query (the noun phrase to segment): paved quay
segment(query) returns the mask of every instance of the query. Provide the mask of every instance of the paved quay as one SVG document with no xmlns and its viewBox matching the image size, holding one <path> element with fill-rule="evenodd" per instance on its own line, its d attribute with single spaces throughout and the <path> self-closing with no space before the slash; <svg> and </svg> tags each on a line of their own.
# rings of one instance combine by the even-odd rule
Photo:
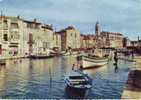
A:
<svg viewBox="0 0 141 100">
<path fill-rule="evenodd" d="M 131 70 L 128 76 L 128 79 L 125 87 L 123 91 L 122 97 L 120 98 L 125 99 L 141 99 L 141 58 L 136 60 L 137 61 L 136 66 L 136 67 Z"/>
</svg>

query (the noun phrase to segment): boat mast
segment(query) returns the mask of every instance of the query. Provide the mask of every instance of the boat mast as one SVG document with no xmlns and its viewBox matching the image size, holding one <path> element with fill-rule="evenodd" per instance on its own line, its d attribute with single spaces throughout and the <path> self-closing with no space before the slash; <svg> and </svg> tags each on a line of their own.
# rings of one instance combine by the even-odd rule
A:
<svg viewBox="0 0 141 100">
<path fill-rule="evenodd" d="M 52 98 L 52 78 L 51 71 L 51 67 L 49 65 L 49 72 L 50 80 L 50 84 L 49 89 L 50 87 L 49 91 L 50 89 L 50 95 Z"/>
</svg>

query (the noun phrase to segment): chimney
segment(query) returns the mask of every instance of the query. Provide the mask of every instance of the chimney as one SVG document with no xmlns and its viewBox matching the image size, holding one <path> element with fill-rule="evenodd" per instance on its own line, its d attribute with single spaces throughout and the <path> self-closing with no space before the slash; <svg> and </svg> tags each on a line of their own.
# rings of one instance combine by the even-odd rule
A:
<svg viewBox="0 0 141 100">
<path fill-rule="evenodd" d="M 35 24 L 37 21 L 37 19 L 35 17 L 34 20 Z"/>
<path fill-rule="evenodd" d="M 18 15 L 17 18 L 20 19 L 20 15 Z"/>
</svg>

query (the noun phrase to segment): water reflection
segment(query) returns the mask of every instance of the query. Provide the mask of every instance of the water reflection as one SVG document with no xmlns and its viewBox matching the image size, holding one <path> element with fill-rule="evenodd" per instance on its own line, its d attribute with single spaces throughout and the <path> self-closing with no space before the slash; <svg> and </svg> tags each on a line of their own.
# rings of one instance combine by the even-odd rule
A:
<svg viewBox="0 0 141 100">
<path fill-rule="evenodd" d="M 118 64 L 116 63 L 114 63 L 115 69 L 115 73 L 119 72 L 118 71 Z"/>
<path fill-rule="evenodd" d="M 5 98 L 9 98 L 13 99 L 18 98 L 27 98 L 31 99 L 34 98 L 41 99 L 58 98 L 56 99 L 65 98 L 69 98 L 69 97 L 65 95 L 65 90 L 64 75 L 69 72 L 72 68 L 72 65 L 77 62 L 76 61 L 75 57 L 58 57 L 51 59 L 37 60 L 23 59 L 13 60 L 9 60 L 6 62 L 6 66 L 0 66 L 0 97 Z M 125 82 L 126 82 L 128 74 L 129 69 L 133 66 L 132 63 L 128 63 L 124 64 L 124 62 L 120 61 L 119 62 L 118 69 L 118 73 L 115 73 L 115 67 L 113 66 L 113 62 L 111 62 L 106 66 L 101 67 L 94 69 L 82 70 L 86 73 L 90 75 L 93 79 L 93 87 L 88 97 L 89 98 L 120 98 L 121 93 Z"/>
</svg>

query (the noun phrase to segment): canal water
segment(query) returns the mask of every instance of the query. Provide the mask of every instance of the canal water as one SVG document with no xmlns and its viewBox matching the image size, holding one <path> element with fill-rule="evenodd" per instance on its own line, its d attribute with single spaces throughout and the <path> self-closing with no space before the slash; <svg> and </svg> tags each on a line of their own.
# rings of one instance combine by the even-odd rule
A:
<svg viewBox="0 0 141 100">
<path fill-rule="evenodd" d="M 65 90 L 64 75 L 70 71 L 73 63 L 76 63 L 76 58 L 72 56 L 67 56 L 69 57 L 58 57 L 49 59 L 37 60 L 22 59 L 16 60 L 9 60 L 6 62 L 6 66 L 0 66 L 0 96 L 1 98 L 20 99 L 27 98 L 34 99 L 32 98 L 39 99 L 45 99 L 54 98 L 58 99 L 63 98 L 70 98 L 66 95 Z M 115 67 L 113 66 L 113 62 L 108 62 L 110 63 L 106 66 L 101 67 L 94 69 L 92 69 L 84 70 L 84 72 L 90 75 L 93 79 L 93 86 L 87 98 L 91 98 L 100 99 L 105 98 L 110 99 L 114 98 L 118 99 L 120 98 L 125 84 L 127 79 L 130 68 L 134 66 L 132 63 L 123 61 L 119 61 L 118 69 L 115 72 Z"/>
</svg>

